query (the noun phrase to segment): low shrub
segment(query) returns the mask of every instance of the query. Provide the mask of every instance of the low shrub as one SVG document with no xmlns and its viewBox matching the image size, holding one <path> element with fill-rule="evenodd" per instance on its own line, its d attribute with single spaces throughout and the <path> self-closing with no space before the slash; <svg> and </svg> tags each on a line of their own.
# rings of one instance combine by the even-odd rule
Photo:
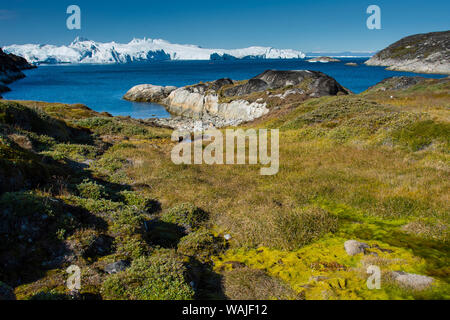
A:
<svg viewBox="0 0 450 320">
<path fill-rule="evenodd" d="M 76 186 L 79 196 L 89 199 L 99 200 L 105 197 L 106 196 L 106 192 L 105 187 L 95 182 L 88 179 L 85 179 L 84 181 Z"/>
<path fill-rule="evenodd" d="M 187 270 L 182 260 L 175 253 L 166 253 L 164 254 L 157 254 L 147 257 L 141 257 L 133 261 L 130 268 L 122 272 L 109 276 L 102 284 L 102 298 L 110 300 L 189 300 L 194 298 L 194 291 L 186 281 L 186 277 Z"/>
<path fill-rule="evenodd" d="M 222 238 L 216 237 L 210 232 L 203 228 L 191 233 L 180 239 L 178 246 L 178 252 L 185 255 L 194 257 L 201 262 L 207 262 L 210 260 L 211 256 L 220 254 L 226 247 L 226 241 Z"/>
<path fill-rule="evenodd" d="M 86 159 L 92 159 L 96 158 L 99 153 L 99 151 L 97 147 L 89 145 L 76 144 L 62 143 L 63 144 L 58 144 L 53 147 L 53 153 L 59 154 L 71 159 L 79 161 L 82 161 Z"/>
<path fill-rule="evenodd" d="M 113 223 L 112 228 L 113 232 L 124 234 L 132 235 L 139 232 L 143 225 L 144 217 L 142 213 L 134 208 L 129 206 L 126 206 L 112 213 Z"/>
<path fill-rule="evenodd" d="M 176 224 L 183 227 L 188 231 L 194 230 L 200 227 L 208 218 L 208 216 L 206 212 L 190 203 L 183 203 L 170 209 L 162 215 L 162 221 L 170 223 Z"/>
<path fill-rule="evenodd" d="M 450 146 L 450 124 L 446 123 L 439 123 L 432 120 L 426 120 L 424 121 L 416 122 L 409 125 L 394 132 L 393 135 L 394 139 L 400 144 L 406 147 L 412 151 L 418 151 L 432 144 L 435 140 L 446 144 L 446 146 Z"/>
<path fill-rule="evenodd" d="M 96 133 L 104 135 L 107 134 L 113 135 L 120 134 L 127 136 L 145 136 L 149 133 L 144 126 L 139 126 L 135 124 L 125 121 L 121 121 L 118 119 L 107 117 L 94 117 L 90 118 L 79 120 L 74 123 L 82 127 L 88 128 L 96 132 Z"/>
<path fill-rule="evenodd" d="M 80 207 L 88 211 L 96 214 L 105 213 L 110 213 L 118 210 L 123 207 L 123 203 L 115 202 L 110 200 L 104 199 L 95 199 L 85 198 L 74 196 L 67 196 L 63 198 L 64 202 L 71 205 Z"/>
<path fill-rule="evenodd" d="M 118 194 L 123 198 L 123 200 L 127 205 L 134 206 L 138 209 L 144 211 L 148 213 L 153 213 L 159 210 L 160 210 L 160 206 L 159 202 L 155 200 L 142 195 L 136 192 L 132 191 L 122 191 Z"/>
<path fill-rule="evenodd" d="M 146 254 L 150 249 L 146 242 L 143 240 L 142 235 L 138 234 L 133 235 L 125 234 L 120 234 L 115 237 L 114 242 L 114 248 L 115 246 L 117 256 L 123 259 L 136 259 Z"/>
</svg>

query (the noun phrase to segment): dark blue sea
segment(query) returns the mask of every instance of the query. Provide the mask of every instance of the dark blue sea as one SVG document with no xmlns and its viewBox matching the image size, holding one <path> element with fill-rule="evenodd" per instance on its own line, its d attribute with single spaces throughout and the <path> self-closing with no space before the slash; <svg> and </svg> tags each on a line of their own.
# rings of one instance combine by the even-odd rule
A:
<svg viewBox="0 0 450 320">
<path fill-rule="evenodd" d="M 169 85 L 182 86 L 197 83 L 201 81 L 210 81 L 225 77 L 237 80 L 248 79 L 268 69 L 289 70 L 297 70 L 304 69 L 321 71 L 335 78 L 340 84 L 356 93 L 362 92 L 371 86 L 388 77 L 404 75 L 418 75 L 413 73 L 388 71 L 381 67 L 368 67 L 362 63 L 367 60 L 363 58 L 343 58 L 341 63 L 310 63 L 304 60 L 248 60 L 226 61 L 171 61 L 124 64 L 92 65 L 58 65 L 40 66 L 36 69 L 25 71 L 27 77 L 8 85 L 13 91 L 3 94 L 4 99 L 29 100 L 69 103 L 82 103 L 99 112 L 105 111 L 115 115 L 130 116 L 135 118 L 166 117 L 170 116 L 162 106 L 149 103 L 134 103 L 123 100 L 122 96 L 133 86 L 139 84 Z M 349 62 L 357 62 L 359 67 L 345 66 Z M 425 77 L 439 78 L 444 76 L 434 75 L 421 75 Z"/>
</svg>

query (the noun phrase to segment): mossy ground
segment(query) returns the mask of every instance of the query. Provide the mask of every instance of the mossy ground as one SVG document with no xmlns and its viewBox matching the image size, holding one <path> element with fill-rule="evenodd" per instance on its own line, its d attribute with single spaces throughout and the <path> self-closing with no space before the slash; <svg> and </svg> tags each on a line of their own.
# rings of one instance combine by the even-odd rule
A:
<svg viewBox="0 0 450 320">
<path fill-rule="evenodd" d="M 41 131 L 28 126 L 14 127 L 6 120 L 2 120 L 1 161 L 20 172 L 21 181 L 8 181 L 10 202 L 26 190 L 39 200 L 55 199 L 62 204 L 51 206 L 55 224 L 50 226 L 53 243 L 41 242 L 43 250 L 32 255 L 39 272 L 20 284 L 3 271 L 0 280 L 13 287 L 19 299 L 52 299 L 67 298 L 65 266 L 75 263 L 83 269 L 82 297 L 111 299 L 196 298 L 365 299 L 449 299 L 449 291 L 449 153 L 448 84 L 431 81 L 402 91 L 367 92 L 358 95 L 312 99 L 295 104 L 291 100 L 282 113 L 274 113 L 243 128 L 280 128 L 280 170 L 276 176 L 259 175 L 260 165 L 174 165 L 169 158 L 172 147 L 169 130 L 150 126 L 141 121 L 98 114 L 83 107 L 27 102 L 1 102 L 2 109 L 27 108 L 35 113 L 39 121 L 60 121 L 58 128 Z M 436 280 L 430 290 L 414 291 L 397 286 L 388 274 L 393 270 L 432 276 Z M 156 272 L 144 272 L 140 267 L 155 259 L 171 270 L 169 282 L 155 289 L 149 279 L 161 276 Z M 349 256 L 344 252 L 344 241 L 353 239 L 368 243 L 372 254 Z M 369 290 L 366 285 L 368 265 L 378 265 L 382 272 L 382 290 Z M 111 277 L 102 271 L 105 265 L 122 258 L 135 264 L 130 270 Z M 55 262 L 50 250 L 63 244 L 69 247 L 70 261 Z M 74 220 L 63 219 L 67 211 L 60 208 L 72 208 Z M 39 180 L 32 179 L 35 166 L 41 168 Z M 225 233 L 232 237 L 225 245 L 218 245 Z M 19 210 L 11 221 L 28 214 Z M 16 176 L 5 171 L 6 180 Z M 193 210 L 180 210 L 184 203 Z M 192 212 L 208 213 L 195 216 Z"/>
</svg>

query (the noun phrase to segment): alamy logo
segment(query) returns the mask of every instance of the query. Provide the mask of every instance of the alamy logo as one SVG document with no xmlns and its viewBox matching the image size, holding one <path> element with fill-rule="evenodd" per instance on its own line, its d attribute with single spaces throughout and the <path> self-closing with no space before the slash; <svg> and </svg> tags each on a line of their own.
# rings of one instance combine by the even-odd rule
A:
<svg viewBox="0 0 450 320">
<path fill-rule="evenodd" d="M 370 275 L 366 281 L 367 287 L 370 290 L 377 289 L 381 289 L 381 271 L 379 267 L 377 266 L 372 265 L 368 266 L 366 271 Z"/>
<path fill-rule="evenodd" d="M 75 5 L 70 5 L 69 7 L 68 5 L 66 12 L 68 14 L 72 14 L 67 18 L 66 23 L 66 25 L 69 30 L 73 30 L 75 29 L 80 30 L 81 28 L 81 10 L 79 6 Z"/>
<path fill-rule="evenodd" d="M 66 284 L 68 289 L 72 291 L 81 289 L 81 270 L 78 266 L 74 265 L 70 265 L 66 270 L 66 272 L 70 275 L 67 280 Z"/>
<path fill-rule="evenodd" d="M 279 169 L 279 133 L 278 129 L 270 129 L 270 155 L 269 152 L 269 131 L 266 129 L 249 129 L 245 131 L 242 129 L 235 130 L 231 129 L 225 129 L 225 137 L 221 130 L 214 129 L 210 129 L 206 131 L 196 131 L 193 135 L 193 140 L 190 133 L 175 130 L 172 134 L 172 141 L 180 142 L 172 149 L 171 158 L 174 164 L 200 164 L 204 163 L 209 165 L 218 164 L 216 165 L 225 164 L 229 165 L 236 164 L 246 164 L 247 152 L 247 144 L 248 146 L 248 164 L 253 165 L 259 164 L 264 165 L 270 165 L 260 169 L 260 175 L 275 175 Z"/>
<path fill-rule="evenodd" d="M 370 30 L 379 29 L 377 30 L 381 29 L 381 10 L 379 6 L 375 5 L 371 5 L 367 8 L 366 12 L 367 14 L 371 14 L 368 18 L 366 22 L 367 28 Z"/>
</svg>

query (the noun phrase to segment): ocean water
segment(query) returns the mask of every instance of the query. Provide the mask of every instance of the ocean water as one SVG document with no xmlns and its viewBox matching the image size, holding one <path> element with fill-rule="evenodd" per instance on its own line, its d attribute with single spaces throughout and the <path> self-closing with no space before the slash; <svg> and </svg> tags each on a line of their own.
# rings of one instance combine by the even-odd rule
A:
<svg viewBox="0 0 450 320">
<path fill-rule="evenodd" d="M 105 111 L 114 115 L 129 116 L 142 119 L 152 117 L 170 117 L 169 113 L 160 105 L 149 103 L 134 103 L 123 100 L 122 97 L 133 85 L 144 84 L 184 86 L 202 81 L 210 81 L 225 77 L 237 80 L 248 79 L 268 69 L 287 70 L 315 70 L 323 72 L 336 79 L 340 84 L 356 93 L 362 92 L 371 86 L 388 77 L 404 75 L 418 75 L 413 73 L 388 71 L 381 67 L 369 67 L 362 64 L 367 59 L 359 58 L 344 58 L 340 63 L 310 63 L 304 60 L 248 60 L 226 61 L 171 61 L 124 64 L 94 65 L 56 65 L 40 66 L 36 69 L 25 71 L 27 77 L 8 85 L 13 91 L 3 94 L 4 99 L 32 100 L 67 103 L 82 103 L 96 111 L 101 112 Z M 359 67 L 345 66 L 349 62 L 357 62 Z M 437 78 L 444 77 L 437 75 L 421 75 L 425 77 Z"/>
</svg>

